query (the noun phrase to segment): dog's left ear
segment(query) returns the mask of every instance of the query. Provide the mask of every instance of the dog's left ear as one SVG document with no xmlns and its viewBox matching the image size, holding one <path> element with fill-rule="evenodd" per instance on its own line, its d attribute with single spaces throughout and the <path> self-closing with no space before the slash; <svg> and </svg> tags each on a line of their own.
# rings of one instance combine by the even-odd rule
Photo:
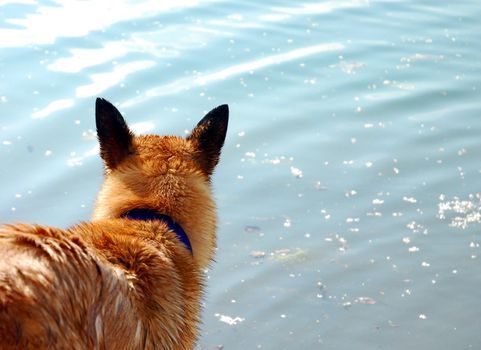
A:
<svg viewBox="0 0 481 350">
<path fill-rule="evenodd" d="M 100 154 L 107 168 L 112 169 L 116 168 L 127 156 L 134 153 L 132 140 L 134 136 L 128 127 L 120 112 L 108 101 L 101 98 L 97 98 L 96 103 L 96 125 L 98 138 L 100 145 Z"/>
<path fill-rule="evenodd" d="M 222 105 L 215 108 L 205 115 L 203 119 L 199 122 L 187 139 L 193 142 L 196 147 L 198 152 L 196 156 L 196 160 L 205 174 L 209 176 L 212 175 L 213 171 L 219 160 L 221 149 L 224 143 L 228 126 L 229 112 L 228 105 Z"/>
</svg>

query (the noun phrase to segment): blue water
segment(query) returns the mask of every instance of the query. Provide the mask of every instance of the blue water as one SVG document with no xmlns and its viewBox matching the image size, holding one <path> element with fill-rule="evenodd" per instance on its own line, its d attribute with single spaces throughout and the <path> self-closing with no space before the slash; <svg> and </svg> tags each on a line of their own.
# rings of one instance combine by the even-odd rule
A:
<svg viewBox="0 0 481 350">
<path fill-rule="evenodd" d="M 5 0 L 0 3 L 0 222 L 34 222 L 63 227 L 89 218 L 102 173 L 94 131 L 94 99 L 99 95 L 116 103 L 137 132 L 182 134 L 193 127 L 206 111 L 222 103 L 230 104 L 231 122 L 223 156 L 214 178 L 220 221 L 217 259 L 210 269 L 199 349 L 481 349 L 481 20 L 481 5 L 478 1 L 441 2 L 408 0 L 398 1 L 208 1 L 196 0 L 156 1 L 55 1 Z"/>
</svg>

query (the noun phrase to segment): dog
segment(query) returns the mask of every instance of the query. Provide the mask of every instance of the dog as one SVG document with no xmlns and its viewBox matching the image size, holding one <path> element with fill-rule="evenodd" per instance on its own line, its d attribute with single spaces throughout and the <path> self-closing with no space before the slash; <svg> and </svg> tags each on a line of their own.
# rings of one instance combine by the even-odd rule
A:
<svg viewBox="0 0 481 350">
<path fill-rule="evenodd" d="M 105 167 L 104 181 L 98 194 L 91 222 L 83 222 L 67 229 L 25 224 L 0 225 L 0 349 L 193 349 L 198 335 L 205 269 L 213 259 L 216 242 L 216 210 L 211 191 L 211 177 L 218 162 L 228 127 L 229 110 L 227 105 L 221 105 L 205 115 L 187 137 L 147 135 L 135 137 L 119 111 L 106 99 L 96 98 L 96 124 L 101 156 Z"/>
</svg>

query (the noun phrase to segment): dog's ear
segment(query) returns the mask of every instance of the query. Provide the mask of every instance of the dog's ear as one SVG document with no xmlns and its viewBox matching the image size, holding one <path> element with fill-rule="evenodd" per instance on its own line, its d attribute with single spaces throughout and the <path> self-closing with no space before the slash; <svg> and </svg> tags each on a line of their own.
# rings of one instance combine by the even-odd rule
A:
<svg viewBox="0 0 481 350">
<path fill-rule="evenodd" d="M 98 138 L 100 145 L 100 154 L 107 168 L 112 169 L 116 168 L 127 156 L 133 153 L 133 147 L 132 143 L 134 135 L 130 130 L 120 112 L 111 103 L 106 100 L 101 98 L 96 98 L 96 125 Z"/>
<path fill-rule="evenodd" d="M 203 118 L 192 131 L 192 132 L 188 139 L 193 142 L 197 149 L 196 160 L 204 173 L 209 176 L 212 175 L 213 171 L 219 160 L 221 149 L 224 143 L 228 126 L 229 112 L 228 105 L 222 105 L 215 108 L 208 113 Z"/>
</svg>

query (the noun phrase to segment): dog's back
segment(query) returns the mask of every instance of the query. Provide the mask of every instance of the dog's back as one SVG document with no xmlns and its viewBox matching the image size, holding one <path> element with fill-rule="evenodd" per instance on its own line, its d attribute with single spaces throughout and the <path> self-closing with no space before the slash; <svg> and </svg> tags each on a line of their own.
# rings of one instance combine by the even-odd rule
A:
<svg viewBox="0 0 481 350">
<path fill-rule="evenodd" d="M 97 125 L 102 157 L 106 166 L 106 178 L 98 198 L 93 222 L 80 224 L 67 230 L 22 224 L 0 226 L 0 349 L 191 349 L 196 341 L 203 281 L 203 270 L 211 260 L 215 246 L 215 232 L 216 220 L 213 201 L 210 194 L 209 179 L 218 160 L 227 127 L 227 108 L 223 106 L 209 113 L 197 126 L 188 138 L 148 136 L 134 137 L 116 109 L 105 100 L 97 100 Z M 129 214 L 136 210 L 158 213 L 145 219 Z M 186 237 L 176 232 L 176 226 L 185 229 Z"/>
</svg>

